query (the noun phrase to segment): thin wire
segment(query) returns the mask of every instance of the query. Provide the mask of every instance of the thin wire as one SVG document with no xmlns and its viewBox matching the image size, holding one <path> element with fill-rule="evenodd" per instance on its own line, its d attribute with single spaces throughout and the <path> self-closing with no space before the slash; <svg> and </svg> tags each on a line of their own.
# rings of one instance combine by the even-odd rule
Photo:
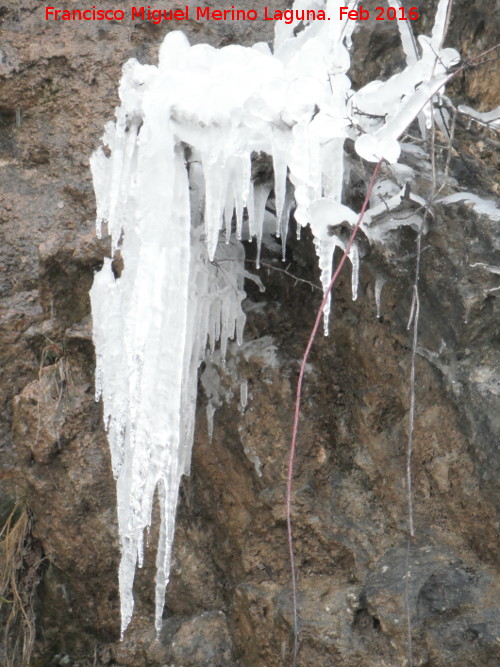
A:
<svg viewBox="0 0 500 667">
<path fill-rule="evenodd" d="M 423 221 L 419 228 L 416 245 L 416 254 L 415 275 L 413 287 L 413 295 L 407 329 L 413 324 L 413 329 L 410 374 L 409 421 L 406 457 L 406 473 L 408 532 L 405 571 L 405 602 L 407 626 L 407 640 L 408 666 L 413 667 L 412 617 L 410 599 L 410 586 L 412 574 L 411 561 L 411 547 L 415 534 L 412 463 L 413 459 L 415 420 L 416 392 L 416 362 L 418 342 L 418 330 L 420 310 L 419 285 L 421 258 L 421 244 L 423 231 L 428 218 L 430 202 L 426 208 Z M 430 201 L 434 200 L 437 188 L 435 152 L 436 128 L 434 116 L 434 106 L 431 104 L 431 161 L 432 189 Z M 445 30 L 443 34 L 442 46 L 448 25 L 452 1 L 448 7 Z"/>
<path fill-rule="evenodd" d="M 422 224 L 417 237 L 416 265 L 415 272 L 415 279 L 413 287 L 413 297 L 410 318 L 408 325 L 408 330 L 413 323 L 413 330 L 411 360 L 410 375 L 410 391 L 409 424 L 406 463 L 407 498 L 408 516 L 408 530 L 411 538 L 415 536 L 414 523 L 413 501 L 412 486 L 412 465 L 413 443 L 415 417 L 416 393 L 416 362 L 418 338 L 418 325 L 420 310 L 420 303 L 418 287 L 420 268 Z"/>
<path fill-rule="evenodd" d="M 408 662 L 408 667 L 413 667 L 413 656 L 412 633 L 411 617 L 410 596 L 411 564 L 410 566 L 411 542 L 411 536 L 408 535 L 406 555 L 406 561 L 405 592 L 406 612 L 408 621 L 407 624 L 407 640 Z"/>
<path fill-rule="evenodd" d="M 410 598 L 410 583 L 412 574 L 410 561 L 411 549 L 411 543 L 415 536 L 412 475 L 412 463 L 414 440 L 415 412 L 416 400 L 416 363 L 418 339 L 418 328 L 420 309 L 420 303 L 418 285 L 420 273 L 421 245 L 422 235 L 427 216 L 425 216 L 418 233 L 417 242 L 415 276 L 413 288 L 413 295 L 408 330 L 413 323 L 413 330 L 410 375 L 410 392 L 409 423 L 406 457 L 407 512 L 408 516 L 408 536 L 405 571 L 405 602 L 407 622 L 407 640 L 408 662 L 409 667 L 413 667 L 412 626 Z"/>
</svg>

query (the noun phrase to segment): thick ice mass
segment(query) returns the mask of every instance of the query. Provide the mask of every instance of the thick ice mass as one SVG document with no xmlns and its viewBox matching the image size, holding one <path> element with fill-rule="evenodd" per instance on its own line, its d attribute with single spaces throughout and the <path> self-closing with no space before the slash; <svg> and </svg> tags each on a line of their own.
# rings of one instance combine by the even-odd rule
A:
<svg viewBox="0 0 500 667">
<path fill-rule="evenodd" d="M 189 470 L 196 402 L 197 372 L 207 350 L 225 355 L 228 339 L 241 341 L 245 319 L 241 306 L 245 273 L 242 238 L 255 237 L 258 247 L 269 230 L 268 199 L 273 186 L 275 206 L 275 232 L 285 246 L 291 208 L 299 226 L 311 225 L 325 291 L 329 284 L 335 247 L 346 248 L 340 227 L 354 225 L 358 214 L 343 202 L 344 142 L 350 138 L 365 160 L 397 162 L 400 151 L 399 138 L 411 122 L 421 113 L 428 119 L 431 100 L 446 84 L 447 68 L 459 58 L 455 51 L 441 47 L 449 0 L 440 0 L 432 37 L 419 37 L 419 50 L 408 25 L 400 26 L 408 67 L 387 81 L 374 81 L 355 92 L 348 77 L 353 21 L 338 18 L 340 5 L 355 9 L 356 0 L 296 0 L 294 9 L 323 8 L 332 20 L 277 25 L 274 54 L 267 45 L 214 47 L 203 44 L 192 46 L 181 32 L 169 32 L 160 48 L 158 66 L 140 65 L 134 58 L 125 64 L 119 90 L 121 105 L 116 111 L 116 120 L 105 127 L 103 145 L 90 159 L 97 202 L 97 231 L 110 233 L 112 253 L 121 251 L 124 267 L 119 278 L 114 274 L 112 260 L 107 258 L 91 289 L 94 336 L 97 357 L 96 396 L 102 398 L 116 484 L 121 551 L 119 578 L 123 634 L 133 614 L 133 583 L 136 565 L 142 565 L 144 532 L 149 529 L 155 493 L 161 508 L 161 527 L 157 553 L 156 628 L 161 629 L 165 589 L 168 581 L 179 482 Z M 252 155 L 262 153 L 273 157 L 274 184 L 251 181 Z M 378 207 L 374 205 L 364 223 L 365 234 L 376 242 L 399 221 L 389 221 L 384 229 L 375 224 Z M 355 245 L 349 255 L 352 266 L 353 299 L 357 293 L 359 255 Z M 380 208 L 388 211 L 401 201 L 404 183 L 399 184 Z M 248 401 L 246 383 L 241 384 L 242 410 Z M 420 224 L 417 217 L 407 224 Z"/>
</svg>

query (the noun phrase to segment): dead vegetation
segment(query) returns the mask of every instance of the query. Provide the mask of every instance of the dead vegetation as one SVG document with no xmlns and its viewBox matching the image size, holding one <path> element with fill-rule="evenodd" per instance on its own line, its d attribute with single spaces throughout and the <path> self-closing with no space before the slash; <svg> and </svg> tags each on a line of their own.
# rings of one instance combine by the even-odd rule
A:
<svg viewBox="0 0 500 667">
<path fill-rule="evenodd" d="M 0 662 L 7 667 L 17 667 L 29 665 L 35 641 L 35 615 L 34 606 L 36 589 L 40 579 L 40 569 L 43 559 L 41 548 L 31 536 L 31 517 L 26 506 L 18 502 L 0 514 L 1 521 L 0 534 L 0 621 L 2 629 L 2 636 L 0 646 Z"/>
</svg>

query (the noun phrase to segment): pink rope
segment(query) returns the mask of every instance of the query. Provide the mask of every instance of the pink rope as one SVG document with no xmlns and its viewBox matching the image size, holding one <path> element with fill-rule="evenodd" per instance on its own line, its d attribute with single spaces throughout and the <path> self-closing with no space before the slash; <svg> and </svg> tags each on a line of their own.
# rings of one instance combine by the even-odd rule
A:
<svg viewBox="0 0 500 667">
<path fill-rule="evenodd" d="M 294 419 L 288 467 L 287 489 L 286 496 L 286 518 L 292 585 L 293 627 L 294 636 L 293 657 L 292 665 L 295 667 L 298 650 L 298 633 L 297 592 L 297 586 L 292 523 L 291 516 L 291 503 L 294 465 L 297 443 L 298 427 L 300 415 L 302 386 L 307 361 L 320 324 L 324 308 L 334 285 L 343 267 L 363 219 L 376 178 L 382 163 L 382 158 L 375 167 L 360 213 L 338 266 L 326 290 L 315 320 L 314 326 L 309 337 L 305 352 L 302 359 L 297 386 Z"/>
</svg>

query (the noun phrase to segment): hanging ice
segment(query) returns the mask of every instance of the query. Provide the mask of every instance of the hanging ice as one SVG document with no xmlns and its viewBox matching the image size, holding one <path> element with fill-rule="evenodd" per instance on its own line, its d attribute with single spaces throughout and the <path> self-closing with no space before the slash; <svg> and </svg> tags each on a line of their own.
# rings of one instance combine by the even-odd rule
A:
<svg viewBox="0 0 500 667">
<path fill-rule="evenodd" d="M 97 361 L 96 395 L 102 398 L 116 484 L 121 552 L 119 580 L 123 634 L 132 616 L 134 569 L 142 564 L 144 532 L 149 528 L 155 493 L 160 503 L 161 523 L 157 555 L 156 628 L 160 630 L 171 555 L 178 490 L 181 476 L 189 471 L 196 401 L 197 370 L 206 353 L 219 345 L 223 356 L 229 338 L 241 340 L 245 318 L 243 312 L 244 250 L 239 240 L 246 230 L 260 245 L 271 183 L 251 183 L 251 154 L 265 153 L 273 157 L 276 231 L 285 246 L 293 184 L 297 224 L 312 226 L 324 289 L 329 283 L 335 246 L 346 247 L 338 230 L 356 222 L 357 214 L 343 203 L 344 141 L 353 138 L 360 155 L 368 160 L 398 160 L 400 134 L 446 82 L 446 68 L 458 59 L 455 51 L 440 48 L 449 0 L 440 0 L 433 38 L 420 38 L 422 53 L 420 58 L 407 25 L 402 32 L 409 67 L 385 82 L 373 82 L 355 93 L 347 75 L 350 64 L 349 51 L 354 22 L 339 18 L 340 5 L 354 10 L 357 0 L 297 0 L 294 9 L 324 9 L 328 20 L 278 23 L 274 53 L 263 43 L 250 48 L 231 46 L 218 50 L 206 45 L 191 46 L 181 32 L 168 33 L 160 49 L 158 66 L 146 66 L 132 59 L 124 66 L 116 121 L 106 126 L 102 147 L 93 154 L 91 164 L 97 203 L 97 229 L 100 236 L 104 223 L 111 238 L 112 253 L 120 250 L 124 267 L 120 276 L 114 274 L 112 259 L 106 259 L 90 290 Z M 349 253 L 353 268 L 353 297 L 357 292 L 358 254 L 355 246 Z M 367 217 L 365 232 L 377 239 Z M 246 404 L 246 385 L 242 385 L 241 404 Z"/>
</svg>

